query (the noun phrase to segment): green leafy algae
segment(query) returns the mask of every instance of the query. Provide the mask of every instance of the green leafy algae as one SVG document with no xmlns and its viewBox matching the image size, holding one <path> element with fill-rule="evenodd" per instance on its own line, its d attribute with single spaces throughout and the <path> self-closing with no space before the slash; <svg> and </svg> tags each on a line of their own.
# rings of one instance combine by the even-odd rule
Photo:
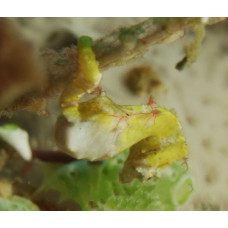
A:
<svg viewBox="0 0 228 228">
<path fill-rule="evenodd" d="M 185 172 L 185 168 L 181 162 L 177 162 L 161 171 L 161 177 L 155 179 L 151 179 L 144 184 L 135 178 L 130 184 L 121 184 L 119 180 L 119 173 L 122 168 L 128 152 L 124 152 L 106 161 L 98 163 L 90 163 L 86 161 L 76 161 L 56 169 L 55 171 L 47 176 L 40 190 L 43 191 L 55 190 L 61 193 L 62 200 L 72 200 L 81 206 L 81 210 L 122 210 L 126 211 L 153 210 L 159 211 L 168 210 L 175 210 L 177 206 L 184 203 L 188 198 L 192 191 L 192 183 L 188 172 Z"/>
</svg>

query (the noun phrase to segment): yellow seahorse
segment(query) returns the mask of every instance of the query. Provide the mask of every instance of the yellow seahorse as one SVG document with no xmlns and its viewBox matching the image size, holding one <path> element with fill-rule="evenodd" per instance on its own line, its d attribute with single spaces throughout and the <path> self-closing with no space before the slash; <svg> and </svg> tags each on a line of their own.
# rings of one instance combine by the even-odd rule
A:
<svg viewBox="0 0 228 228">
<path fill-rule="evenodd" d="M 121 176 L 122 181 L 129 182 L 135 177 L 142 179 L 147 179 L 151 177 L 155 174 L 157 169 L 161 169 L 177 160 L 185 158 L 188 153 L 185 140 L 181 133 L 181 126 L 175 114 L 168 110 L 154 105 L 151 99 L 147 105 L 119 105 L 115 103 L 102 92 L 96 97 L 84 102 L 79 102 L 82 97 L 86 94 L 90 94 L 98 88 L 102 77 L 92 49 L 92 42 L 90 38 L 84 36 L 79 38 L 78 43 L 78 70 L 74 80 L 68 83 L 60 97 L 60 106 L 62 114 L 57 120 L 55 136 L 57 145 L 65 152 L 76 159 L 85 159 L 92 161 L 107 159 L 130 147 L 130 152 Z"/>
</svg>

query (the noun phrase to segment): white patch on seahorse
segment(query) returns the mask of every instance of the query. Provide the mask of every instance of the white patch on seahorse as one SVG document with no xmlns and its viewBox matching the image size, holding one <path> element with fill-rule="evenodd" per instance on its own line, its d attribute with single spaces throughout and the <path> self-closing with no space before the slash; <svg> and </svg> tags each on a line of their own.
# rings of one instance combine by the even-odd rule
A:
<svg viewBox="0 0 228 228">
<path fill-rule="evenodd" d="M 126 126 L 121 123 L 122 121 L 118 124 L 118 118 L 114 118 L 112 126 L 106 126 L 96 122 L 92 121 L 81 121 L 77 119 L 73 121 L 73 125 L 69 126 L 66 130 L 66 146 L 73 157 L 80 159 L 86 159 L 92 161 L 101 159 L 105 157 L 112 157 L 117 151 L 117 143 L 119 135 Z M 115 126 L 118 125 L 115 130 Z"/>
</svg>

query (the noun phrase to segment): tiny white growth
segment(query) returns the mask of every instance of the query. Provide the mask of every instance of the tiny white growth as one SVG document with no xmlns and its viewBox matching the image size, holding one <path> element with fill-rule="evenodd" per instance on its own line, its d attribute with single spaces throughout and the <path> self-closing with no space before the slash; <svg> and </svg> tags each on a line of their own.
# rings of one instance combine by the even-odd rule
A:
<svg viewBox="0 0 228 228">
<path fill-rule="evenodd" d="M 176 143 L 175 142 L 176 138 L 175 134 L 173 137 L 167 137 L 160 139 L 160 144 L 161 148 L 167 147 L 168 145 Z"/>
<path fill-rule="evenodd" d="M 209 17 L 202 17 L 201 19 L 203 23 L 207 23 L 209 19 Z"/>
<path fill-rule="evenodd" d="M 29 142 L 29 138 L 27 132 L 21 129 L 15 125 L 11 124 L 8 124 L 0 127 L 0 138 L 14 148 L 21 156 L 25 161 L 31 160 L 32 156 L 31 148 L 30 147 Z"/>
<path fill-rule="evenodd" d="M 164 38 L 163 43 L 167 43 L 167 44 L 172 42 L 178 39 L 179 38 L 183 37 L 184 35 L 184 31 L 178 31 L 174 33 L 169 36 L 167 36 L 169 37 L 165 39 Z"/>
<path fill-rule="evenodd" d="M 152 111 L 149 109 L 148 110 L 148 105 L 142 105 L 142 113 L 148 113 Z"/>
<path fill-rule="evenodd" d="M 155 176 L 157 176 L 159 171 L 153 167 L 149 168 L 149 170 L 146 166 L 144 167 L 137 167 L 136 169 L 145 179 L 146 180 L 147 180 Z"/>
</svg>

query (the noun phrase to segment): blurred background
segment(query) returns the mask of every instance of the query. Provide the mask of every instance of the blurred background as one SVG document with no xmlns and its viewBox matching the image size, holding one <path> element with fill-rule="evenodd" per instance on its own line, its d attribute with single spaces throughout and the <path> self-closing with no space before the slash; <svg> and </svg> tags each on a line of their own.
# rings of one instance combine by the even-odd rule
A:
<svg viewBox="0 0 228 228">
<path fill-rule="evenodd" d="M 175 65 L 183 56 L 183 46 L 187 44 L 192 37 L 191 33 L 172 43 L 155 45 L 150 47 L 143 57 L 136 59 L 121 67 L 113 67 L 103 72 L 102 89 L 118 104 L 146 104 L 151 94 L 158 105 L 173 110 L 179 118 L 183 128 L 183 133 L 186 138 L 189 150 L 188 162 L 194 185 L 194 192 L 186 204 L 178 210 L 228 210 L 228 199 L 226 190 L 228 186 L 228 144 L 227 140 L 228 134 L 228 45 L 227 37 L 228 33 L 228 25 L 226 21 L 206 27 L 206 34 L 197 61 L 188 68 L 181 71 L 175 70 Z M 58 51 L 65 47 L 77 43 L 77 38 L 82 35 L 87 35 L 95 39 L 102 37 L 115 29 L 132 25 L 142 21 L 147 18 L 9 18 L 25 38 L 29 40 L 38 52 L 48 48 Z M 29 132 L 31 144 L 35 149 L 52 150 L 57 149 L 53 139 L 54 125 L 59 111 L 57 98 L 53 97 L 48 102 L 49 117 L 41 116 L 31 112 L 20 111 L 13 116 L 10 121 L 16 123 Z M 6 117 L 2 117 L 0 121 L 6 122 L 10 120 Z"/>
</svg>

